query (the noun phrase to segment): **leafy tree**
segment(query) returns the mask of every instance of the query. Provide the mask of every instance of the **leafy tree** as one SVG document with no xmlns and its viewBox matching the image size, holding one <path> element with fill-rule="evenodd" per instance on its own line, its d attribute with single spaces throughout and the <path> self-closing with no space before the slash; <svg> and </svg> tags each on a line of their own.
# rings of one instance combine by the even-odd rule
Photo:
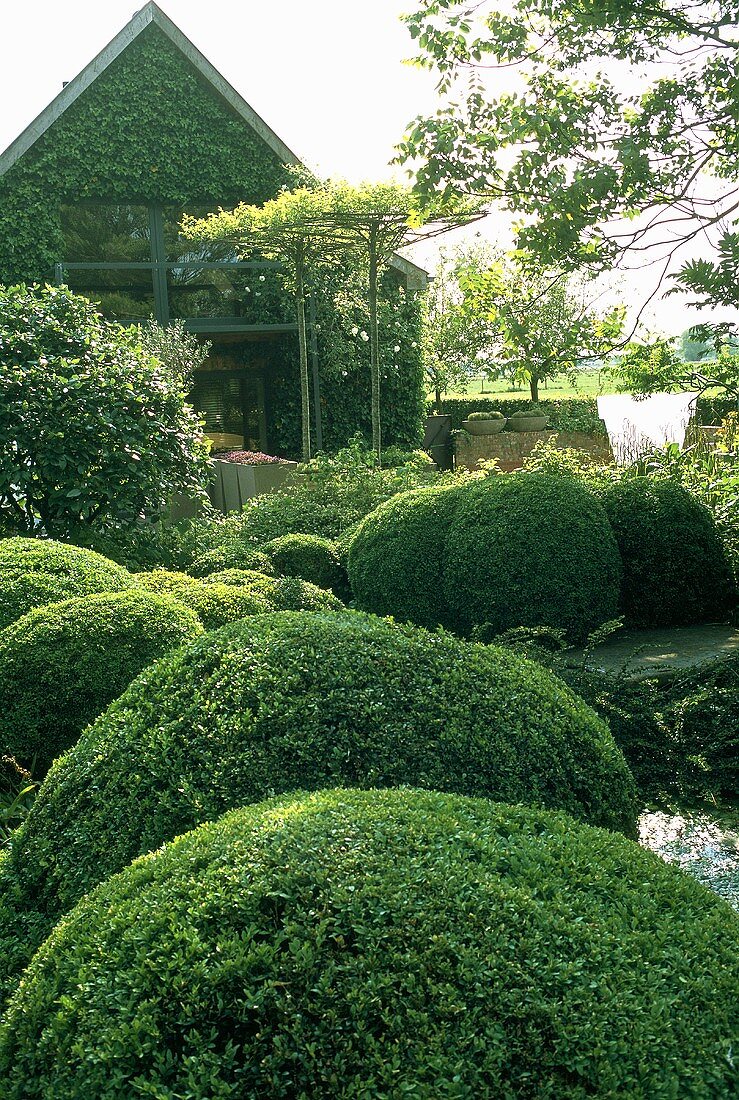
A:
<svg viewBox="0 0 739 1100">
<path fill-rule="evenodd" d="M 460 283 L 471 272 L 479 271 L 484 265 L 485 255 L 479 250 L 470 252 L 460 249 L 452 254 L 442 252 L 426 299 L 424 315 L 424 362 L 427 380 L 434 391 L 437 412 L 442 413 L 441 397 L 452 385 L 464 391 L 470 378 L 489 363 L 497 348 L 497 327 L 494 320 L 484 312 L 471 308 Z"/>
<path fill-rule="evenodd" d="M 163 366 L 177 377 L 186 389 L 191 388 L 194 380 L 195 371 L 203 365 L 208 357 L 211 346 L 210 342 L 199 340 L 196 336 L 185 329 L 183 320 L 175 321 L 164 327 L 151 320 L 140 326 L 140 341 L 142 349 L 151 357 L 158 359 Z"/>
<path fill-rule="evenodd" d="M 700 394 L 709 389 L 718 389 L 736 400 L 739 408 L 739 358 L 728 343 L 720 347 L 717 355 L 713 360 L 696 362 L 685 361 L 679 353 L 672 339 L 662 338 L 644 344 L 635 342 L 628 344 L 613 371 L 621 380 L 625 389 L 642 394 L 696 390 Z"/>
<path fill-rule="evenodd" d="M 687 362 L 698 362 L 709 357 L 711 353 L 711 347 L 705 340 L 697 338 L 694 327 L 684 330 L 680 338 L 680 348 L 683 360 Z"/>
<path fill-rule="evenodd" d="M 594 263 L 606 267 L 625 254 L 660 262 L 663 273 L 680 246 L 714 230 L 721 236 L 721 254 L 716 266 L 705 261 L 684 265 L 680 284 L 712 302 L 737 302 L 739 239 L 730 224 L 739 205 L 738 48 L 735 0 L 625 0 L 617 4 L 586 0 L 515 0 L 503 10 L 490 0 L 416 0 L 416 10 L 404 19 L 419 48 L 418 65 L 436 70 L 444 103 L 435 116 L 415 119 L 399 149 L 399 159 L 415 163 L 419 196 L 462 190 L 498 199 L 523 214 L 517 241 L 546 268 Z M 485 88 L 489 68 L 506 74 L 504 90 L 492 95 Z"/>
<path fill-rule="evenodd" d="M 208 470 L 207 450 L 196 414 L 186 402 L 183 381 L 142 350 L 138 328 L 126 329 L 104 320 L 91 303 L 63 287 L 18 287 L 0 288 L 0 518 L 11 530 L 67 538 L 84 528 L 132 521 L 141 514 L 161 514 L 174 491 L 202 493 Z"/>
<path fill-rule="evenodd" d="M 561 273 L 534 275 L 514 258 L 501 256 L 484 271 L 467 271 L 461 282 L 468 311 L 477 316 L 484 316 L 498 331 L 500 344 L 496 357 L 502 370 L 514 379 L 529 384 L 532 402 L 539 401 L 539 383 L 560 374 L 574 375 L 580 361 L 598 357 L 612 350 L 622 333 L 625 309 L 618 305 L 599 315 L 588 300 L 583 283 Z"/>
</svg>

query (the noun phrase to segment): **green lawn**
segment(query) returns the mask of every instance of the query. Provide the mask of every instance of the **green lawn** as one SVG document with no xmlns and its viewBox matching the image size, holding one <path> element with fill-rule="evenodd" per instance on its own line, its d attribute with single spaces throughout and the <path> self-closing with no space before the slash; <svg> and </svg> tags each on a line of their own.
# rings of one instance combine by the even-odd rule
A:
<svg viewBox="0 0 739 1100">
<path fill-rule="evenodd" d="M 565 376 L 539 385 L 539 399 L 555 399 L 575 397 L 589 397 L 618 392 L 613 380 L 607 371 L 589 370 L 578 373 L 576 388 Z M 481 377 L 476 377 L 469 383 L 466 393 L 451 391 L 443 395 L 447 398 L 481 396 L 499 398 L 512 398 L 527 397 L 529 393 L 528 387 L 512 388 L 509 382 L 502 380 L 489 381 Z"/>
</svg>

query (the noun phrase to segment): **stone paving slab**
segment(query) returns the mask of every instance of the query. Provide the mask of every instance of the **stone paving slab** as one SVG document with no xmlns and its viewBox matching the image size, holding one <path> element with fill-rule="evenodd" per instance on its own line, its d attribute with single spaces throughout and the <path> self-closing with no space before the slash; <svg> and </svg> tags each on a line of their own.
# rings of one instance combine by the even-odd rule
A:
<svg viewBox="0 0 739 1100">
<path fill-rule="evenodd" d="M 720 624 L 704 624 L 687 627 L 620 631 L 588 654 L 587 665 L 606 671 L 618 671 L 626 665 L 633 677 L 653 676 L 691 667 L 719 657 L 739 653 L 739 628 Z M 573 654 L 577 658 L 582 658 L 582 649 Z"/>
</svg>

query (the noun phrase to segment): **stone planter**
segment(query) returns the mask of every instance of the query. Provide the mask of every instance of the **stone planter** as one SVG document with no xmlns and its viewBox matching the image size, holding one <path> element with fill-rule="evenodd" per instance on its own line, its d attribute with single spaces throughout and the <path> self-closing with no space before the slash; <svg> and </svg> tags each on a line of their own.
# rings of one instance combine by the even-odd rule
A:
<svg viewBox="0 0 739 1100">
<path fill-rule="evenodd" d="M 253 465 L 226 461 L 215 459 L 214 464 L 214 479 L 208 490 L 208 494 L 214 507 L 224 512 L 240 511 L 249 499 L 278 489 L 297 466 L 296 462 L 284 460 L 278 463 L 268 463 Z"/>
<path fill-rule="evenodd" d="M 548 417 L 544 415 L 542 416 L 511 417 L 508 422 L 509 428 L 514 431 L 523 432 L 540 432 L 546 429 Z"/>
<path fill-rule="evenodd" d="M 502 417 L 488 420 L 466 420 L 462 422 L 462 426 L 471 436 L 480 436 L 493 435 L 497 434 L 503 430 L 507 422 L 506 418 Z"/>
</svg>

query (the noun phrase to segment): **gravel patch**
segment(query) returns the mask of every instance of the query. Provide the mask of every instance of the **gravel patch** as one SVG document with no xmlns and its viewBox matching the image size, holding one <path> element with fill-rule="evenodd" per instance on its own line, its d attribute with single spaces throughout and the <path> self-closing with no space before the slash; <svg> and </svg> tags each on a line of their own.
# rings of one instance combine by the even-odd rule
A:
<svg viewBox="0 0 739 1100">
<path fill-rule="evenodd" d="M 660 811 L 645 811 L 640 818 L 640 843 L 666 860 L 679 866 L 739 910 L 739 823 L 734 812 L 725 820 L 708 812 L 691 813 L 687 812 L 675 813 Z"/>
</svg>

